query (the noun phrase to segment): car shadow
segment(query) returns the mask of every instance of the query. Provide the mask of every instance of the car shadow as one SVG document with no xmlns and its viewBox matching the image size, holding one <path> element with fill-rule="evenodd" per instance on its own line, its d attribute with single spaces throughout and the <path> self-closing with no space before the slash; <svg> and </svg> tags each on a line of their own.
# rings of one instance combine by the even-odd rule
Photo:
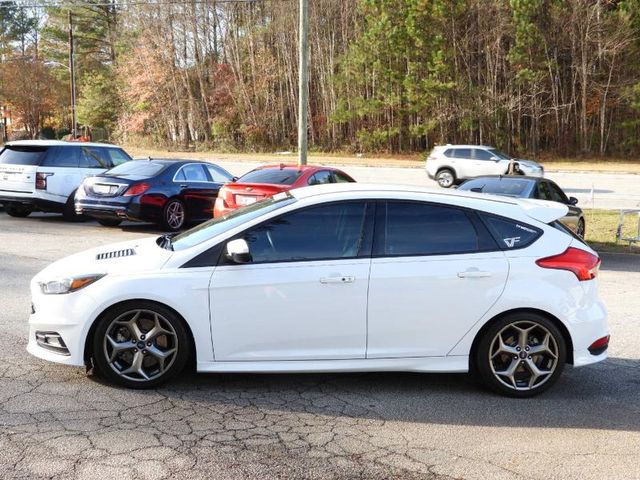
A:
<svg viewBox="0 0 640 480">
<path fill-rule="evenodd" d="M 186 373 L 167 385 L 155 390 L 141 391 L 141 395 L 161 395 L 184 406 L 205 404 L 218 408 L 237 407 L 239 402 L 261 410 L 359 418 L 367 418 L 390 421 L 452 425 L 555 428 L 568 428 L 640 431 L 640 360 L 613 358 L 600 364 L 576 369 L 568 367 L 555 386 L 541 395 L 528 399 L 517 399 L 500 396 L 482 388 L 468 374 L 368 373 L 320 374 L 208 374 Z"/>
</svg>

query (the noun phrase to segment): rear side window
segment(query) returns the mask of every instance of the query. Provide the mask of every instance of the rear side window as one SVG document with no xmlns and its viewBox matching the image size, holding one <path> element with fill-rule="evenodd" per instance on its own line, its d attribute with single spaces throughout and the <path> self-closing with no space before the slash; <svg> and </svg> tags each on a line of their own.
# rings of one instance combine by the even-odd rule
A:
<svg viewBox="0 0 640 480">
<path fill-rule="evenodd" d="M 64 146 L 59 146 L 55 147 L 51 147 L 49 153 L 42 163 L 43 166 L 56 167 L 62 167 L 77 168 L 81 162 L 82 151 L 80 147 Z"/>
<path fill-rule="evenodd" d="M 355 181 L 354 180 L 339 172 L 334 172 L 334 176 L 336 183 L 352 183 Z"/>
<path fill-rule="evenodd" d="M 237 183 L 259 183 L 285 185 L 293 185 L 302 174 L 302 171 L 294 168 L 271 168 L 267 169 L 260 169 L 254 170 L 246 174 L 239 179 Z"/>
<path fill-rule="evenodd" d="M 310 185 L 316 185 L 332 183 L 332 171 L 320 171 L 316 173 L 311 177 L 309 178 L 308 183 Z"/>
<path fill-rule="evenodd" d="M 470 159 L 471 157 L 471 149 L 469 148 L 457 148 L 459 149 L 455 149 L 455 152 L 454 157 L 457 158 Z"/>
<path fill-rule="evenodd" d="M 42 160 L 48 151 L 48 147 L 32 146 L 6 146 L 0 153 L 0 164 L 27 165 L 40 165 Z"/>
<path fill-rule="evenodd" d="M 532 244 L 542 235 L 542 231 L 536 227 L 513 220 L 488 214 L 480 214 L 480 216 L 486 224 L 501 248 L 504 250 L 512 250 L 526 247 Z"/>
<path fill-rule="evenodd" d="M 451 207 L 415 202 L 388 202 L 379 206 L 378 217 L 376 224 L 376 255 L 393 256 L 437 255 L 460 253 L 470 253 L 495 249 L 495 244 L 481 225 L 476 226 L 470 215 L 462 209 Z"/>
<path fill-rule="evenodd" d="M 448 149 L 444 151 L 444 155 L 447 157 L 452 158 L 450 157 L 455 157 L 455 149 Z"/>
</svg>

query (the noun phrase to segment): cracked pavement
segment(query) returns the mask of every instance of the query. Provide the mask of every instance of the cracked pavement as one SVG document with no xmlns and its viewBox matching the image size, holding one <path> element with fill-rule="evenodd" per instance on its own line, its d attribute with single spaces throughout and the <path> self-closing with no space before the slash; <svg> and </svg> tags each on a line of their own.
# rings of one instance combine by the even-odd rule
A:
<svg viewBox="0 0 640 480">
<path fill-rule="evenodd" d="M 612 340 L 609 360 L 599 365 L 567 370 L 552 390 L 534 399 L 516 400 L 499 397 L 480 389 L 468 375 L 382 374 L 330 374 L 270 375 L 186 373 L 165 387 L 146 391 L 125 390 L 107 385 L 80 369 L 51 364 L 32 357 L 25 351 L 29 302 L 28 282 L 33 275 L 53 260 L 85 248 L 155 233 L 149 226 L 125 226 L 124 230 L 101 227 L 94 222 L 66 224 L 58 216 L 35 214 L 30 219 L 13 219 L 0 212 L 0 465 L 0 479 L 214 479 L 263 478 L 577 479 L 640 479 L 640 357 L 636 340 L 640 337 L 640 256 L 605 255 L 601 275 L 601 294 L 610 311 Z"/>
</svg>

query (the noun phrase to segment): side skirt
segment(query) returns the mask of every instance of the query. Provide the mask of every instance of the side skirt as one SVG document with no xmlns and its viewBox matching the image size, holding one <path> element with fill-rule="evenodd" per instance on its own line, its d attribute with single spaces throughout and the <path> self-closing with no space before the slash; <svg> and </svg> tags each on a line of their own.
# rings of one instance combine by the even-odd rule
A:
<svg viewBox="0 0 640 480">
<path fill-rule="evenodd" d="M 387 372 L 391 371 L 404 372 L 433 372 L 464 373 L 469 371 L 469 356 L 447 356 L 445 357 L 391 358 L 359 359 L 348 360 L 268 361 L 252 362 L 254 361 L 230 362 L 219 361 L 209 362 L 197 362 L 197 368 L 198 372 L 225 372 L 248 373 L 282 373 L 305 372 L 327 373 L 334 372 Z"/>
</svg>

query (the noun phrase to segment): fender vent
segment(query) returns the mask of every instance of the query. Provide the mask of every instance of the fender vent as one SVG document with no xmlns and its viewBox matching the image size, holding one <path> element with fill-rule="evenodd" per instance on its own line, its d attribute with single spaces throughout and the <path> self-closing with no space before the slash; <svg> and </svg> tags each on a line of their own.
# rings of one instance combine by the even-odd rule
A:
<svg viewBox="0 0 640 480">
<path fill-rule="evenodd" d="M 100 260 L 118 258 L 132 256 L 136 254 L 135 250 L 131 248 L 126 249 L 114 251 L 102 253 L 96 255 L 96 260 Z"/>
</svg>

